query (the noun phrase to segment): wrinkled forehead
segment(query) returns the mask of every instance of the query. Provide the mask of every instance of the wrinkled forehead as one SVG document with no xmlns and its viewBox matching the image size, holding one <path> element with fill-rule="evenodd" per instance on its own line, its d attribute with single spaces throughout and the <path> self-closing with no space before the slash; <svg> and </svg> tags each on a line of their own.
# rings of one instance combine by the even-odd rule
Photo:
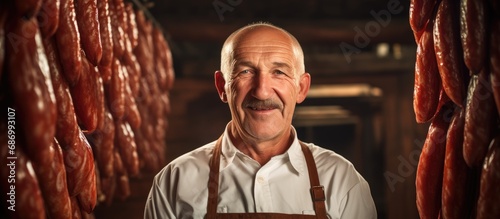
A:
<svg viewBox="0 0 500 219">
<path fill-rule="evenodd" d="M 234 33 L 227 39 L 224 45 L 223 50 L 224 55 L 232 56 L 238 53 L 247 49 L 260 49 L 271 48 L 276 49 L 294 56 L 297 55 L 297 46 L 293 39 L 288 34 L 283 31 L 276 28 L 265 26 L 259 26 L 241 30 Z"/>
</svg>

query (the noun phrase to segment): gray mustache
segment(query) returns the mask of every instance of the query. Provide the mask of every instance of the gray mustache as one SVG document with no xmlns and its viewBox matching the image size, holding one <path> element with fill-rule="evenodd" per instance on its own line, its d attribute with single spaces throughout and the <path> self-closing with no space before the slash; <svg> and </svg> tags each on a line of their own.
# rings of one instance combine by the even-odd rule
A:
<svg viewBox="0 0 500 219">
<path fill-rule="evenodd" d="M 244 104 L 243 105 L 248 108 L 265 109 L 282 109 L 283 107 L 282 103 L 281 102 L 270 99 L 265 100 L 249 99 L 251 100 L 246 100 Z"/>
</svg>

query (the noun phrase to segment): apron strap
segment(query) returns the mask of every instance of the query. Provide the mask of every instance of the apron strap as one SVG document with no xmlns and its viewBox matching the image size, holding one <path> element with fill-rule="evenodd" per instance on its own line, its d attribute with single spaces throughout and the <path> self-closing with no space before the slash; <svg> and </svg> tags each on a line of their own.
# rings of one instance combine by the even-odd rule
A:
<svg viewBox="0 0 500 219">
<path fill-rule="evenodd" d="M 325 195 L 324 188 L 319 182 L 319 179 L 315 162 L 312 154 L 309 148 L 302 142 L 300 142 L 301 148 L 303 152 L 305 157 L 309 175 L 311 189 L 310 190 L 313 202 L 316 215 L 316 218 L 327 218 L 326 213 L 325 201 L 326 199 Z M 206 219 L 213 219 L 217 218 L 218 191 L 219 183 L 219 175 L 221 147 L 222 139 L 222 135 L 217 141 L 212 154 L 212 157 L 210 161 L 210 169 L 208 185 L 208 198 Z"/>
<path fill-rule="evenodd" d="M 221 146 L 222 136 L 220 136 L 215 145 L 210 162 L 210 169 L 208 185 L 208 198 L 206 219 L 215 219 L 217 214 L 218 195 L 219 175 L 220 162 Z"/>
<path fill-rule="evenodd" d="M 300 144 L 306 160 L 309 176 L 310 184 L 311 188 L 310 189 L 311 194 L 314 205 L 314 207 L 317 218 L 327 218 L 326 213 L 325 201 L 326 199 L 324 187 L 320 184 L 316 165 L 312 153 L 308 147 L 301 141 Z"/>
</svg>

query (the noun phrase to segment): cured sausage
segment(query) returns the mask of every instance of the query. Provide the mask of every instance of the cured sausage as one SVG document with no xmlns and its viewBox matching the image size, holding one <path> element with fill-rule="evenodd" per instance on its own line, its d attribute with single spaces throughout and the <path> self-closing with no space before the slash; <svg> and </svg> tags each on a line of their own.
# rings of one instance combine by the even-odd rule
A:
<svg viewBox="0 0 500 219">
<path fill-rule="evenodd" d="M 417 42 L 419 41 L 421 32 L 425 27 L 427 23 L 431 18 L 434 9 L 437 2 L 437 0 L 411 0 L 410 2 L 410 6 L 409 15 L 410 25 L 415 35 L 415 38 Z"/>
<path fill-rule="evenodd" d="M 103 103 L 103 101 L 99 99 L 104 97 L 99 96 L 102 92 L 100 86 L 98 77 L 100 77 L 97 67 L 94 67 L 84 56 L 83 61 L 82 74 L 79 81 L 73 86 L 70 89 L 74 104 L 75 108 L 75 112 L 83 130 L 87 133 L 93 132 L 96 128 L 99 122 L 100 116 L 102 119 L 103 111 L 103 107 L 99 105 Z"/>
<path fill-rule="evenodd" d="M 458 21 L 455 16 L 457 11 L 454 2 L 451 0 L 442 0 L 439 6 L 435 20 L 434 27 L 434 47 L 439 71 L 443 88 L 448 96 L 456 105 L 463 106 L 463 102 L 465 94 L 465 87 L 463 65 L 464 67 L 462 52 L 460 46 L 460 40 L 458 30 Z"/>
<path fill-rule="evenodd" d="M 497 204 L 500 203 L 500 187 L 498 186 L 500 182 L 500 174 L 498 174 L 500 171 L 500 137 L 496 136 L 490 145 L 488 153 L 487 158 L 482 166 L 479 197 L 477 205 L 477 212 L 476 217 L 477 219 L 498 218 L 500 217 L 500 209 Z"/>
<path fill-rule="evenodd" d="M 489 62 L 491 77 L 491 83 L 497 110 L 499 116 L 500 114 L 500 19 L 492 19 L 491 24 L 492 22 L 492 30 L 490 42 L 490 55 Z"/>
<path fill-rule="evenodd" d="M 440 215 L 441 203 L 441 192 L 443 177 L 443 173 L 446 145 L 446 136 L 450 121 L 450 117 L 454 110 L 449 102 L 440 109 L 438 113 L 433 119 L 429 128 L 428 132 L 419 160 L 417 171 L 416 187 L 417 207 L 420 217 L 421 218 L 436 218 Z"/>
<path fill-rule="evenodd" d="M 427 23 L 427 26 L 419 41 L 416 54 L 415 75 L 413 100 L 413 104 L 416 120 L 419 123 L 424 123 L 429 121 L 433 117 L 436 112 L 439 100 L 440 84 L 441 83 L 434 49 L 433 32 L 433 19 Z"/>
<path fill-rule="evenodd" d="M 101 74 L 104 83 L 110 82 L 112 72 L 111 67 L 113 59 L 113 39 L 111 21 L 108 0 L 97 0 L 98 13 L 100 34 L 102 47 L 102 56 L 101 60 L 99 64 L 99 71 Z"/>
<path fill-rule="evenodd" d="M 96 175 L 94 171 L 91 175 L 90 174 L 86 180 L 85 178 L 86 184 L 86 185 L 82 190 L 77 196 L 78 201 L 80 206 L 81 211 L 82 209 L 82 214 L 86 212 L 86 213 L 91 214 L 93 210 L 96 205 L 97 201 Z M 94 166 L 94 164 L 91 165 Z"/>
<path fill-rule="evenodd" d="M 78 0 L 75 2 L 76 16 L 78 25 L 81 38 L 82 47 L 88 60 L 95 66 L 99 65 L 102 55 L 102 49 L 100 33 L 99 21 L 98 17 L 97 4 L 96 0 Z"/>
<path fill-rule="evenodd" d="M 80 41 L 80 34 L 78 31 L 78 25 L 76 19 L 76 15 L 73 0 L 61 0 L 60 8 L 60 12 L 59 25 L 58 29 L 55 34 L 57 45 L 59 51 L 61 63 L 63 70 L 64 75 L 68 82 L 70 86 L 76 84 L 80 78 L 82 66 L 82 61 Z"/>
<path fill-rule="evenodd" d="M 128 18 L 128 27 L 127 34 L 131 43 L 132 49 L 133 49 L 137 46 L 138 42 L 138 31 L 137 27 L 135 11 L 134 11 L 132 3 L 128 2 L 126 3 L 125 4 L 125 10 L 127 14 Z"/>
<path fill-rule="evenodd" d="M 64 162 L 61 148 L 57 140 L 54 138 L 53 144 L 50 144 L 54 154 L 54 160 L 48 165 L 35 165 L 33 166 L 38 179 L 45 203 L 46 206 L 51 206 L 47 208 L 47 215 L 49 218 L 60 219 L 70 218 L 71 214 L 71 203 L 67 187 L 66 174 L 64 166 Z"/>
<path fill-rule="evenodd" d="M 96 130 L 91 136 L 89 140 L 91 140 L 93 144 L 94 148 L 95 156 L 96 161 L 99 168 L 101 177 L 107 177 L 111 176 L 114 172 L 113 162 L 113 154 L 115 131 L 115 127 L 112 115 L 106 107 L 105 111 L 105 115 L 103 125 Z"/>
<path fill-rule="evenodd" d="M 52 83 L 55 94 L 57 107 L 57 114 L 56 131 L 55 135 L 60 145 L 64 148 L 74 144 L 78 140 L 79 131 L 75 113 L 73 103 L 69 89 L 69 87 L 61 72 L 61 67 L 59 61 L 59 55 L 53 38 L 47 38 L 43 42 L 49 65 Z"/>
<path fill-rule="evenodd" d="M 134 134 L 128 122 L 124 121 L 117 121 L 115 124 L 116 131 L 115 140 L 115 145 L 118 149 L 121 159 L 128 175 L 135 176 L 139 173 L 139 162 L 137 152 L 137 148 Z"/>
<path fill-rule="evenodd" d="M 465 118 L 464 113 L 465 115 L 464 109 L 460 108 L 455 110 L 446 138 L 446 152 L 444 164 L 442 195 L 442 205 L 441 212 L 443 218 L 469 218 L 471 213 L 471 208 L 468 207 L 473 205 L 474 195 L 470 189 L 471 183 L 471 171 L 465 162 L 462 151 L 463 145 L 463 138 Z"/>
<path fill-rule="evenodd" d="M 118 58 L 119 59 L 121 58 L 125 49 L 125 42 L 123 38 L 125 34 L 125 33 L 120 22 L 121 21 L 120 16 L 123 16 L 124 10 L 124 5 L 123 0 L 108 0 L 109 6 L 109 10 L 111 19 L 112 33 L 113 41 L 114 57 Z"/>
<path fill-rule="evenodd" d="M 486 36 L 486 19 L 485 0 L 462 0 L 461 3 L 460 17 L 461 31 L 461 40 L 463 51 L 464 61 L 469 70 L 474 74 L 478 74 L 482 69 L 486 62 L 486 47 L 487 43 Z"/>
<path fill-rule="evenodd" d="M 105 87 L 106 91 L 105 92 L 107 96 L 108 104 L 109 109 L 115 120 L 120 120 L 123 118 L 125 111 L 125 99 L 126 101 L 125 92 L 125 76 L 119 60 L 115 58 L 112 64 L 112 75 L 111 80 Z"/>
<path fill-rule="evenodd" d="M 495 106 L 488 73 L 482 71 L 479 75 L 475 75 L 471 78 L 470 82 L 466 108 L 464 134 L 463 155 L 466 162 L 470 167 L 477 167 L 481 165 L 486 155 L 488 146 L 491 140 L 496 119 Z"/>
<path fill-rule="evenodd" d="M 37 15 L 37 19 L 39 23 L 41 33 L 42 33 L 43 38 L 48 38 L 54 35 L 59 25 L 59 20 L 60 0 L 42 0 L 42 4 L 40 10 Z"/>
<path fill-rule="evenodd" d="M 87 180 L 94 172 L 94 162 L 92 154 L 92 150 L 84 134 L 80 131 L 78 140 L 75 144 L 63 149 L 63 154 L 67 176 L 68 190 L 71 197 L 79 195 L 86 185 Z"/>
<path fill-rule="evenodd" d="M 11 40 L 7 43 L 8 63 L 9 70 L 7 76 L 14 101 L 14 104 L 18 112 L 19 122 L 25 136 L 24 140 L 27 154 L 31 161 L 37 164 L 42 165 L 50 162 L 53 158 L 53 154 L 50 149 L 55 133 L 56 117 L 55 97 L 50 76 L 50 72 L 38 29 L 38 25 L 35 18 L 28 20 L 19 20 L 11 22 L 11 28 L 7 37 Z M 32 107 L 35 102 L 38 107 Z"/>
</svg>

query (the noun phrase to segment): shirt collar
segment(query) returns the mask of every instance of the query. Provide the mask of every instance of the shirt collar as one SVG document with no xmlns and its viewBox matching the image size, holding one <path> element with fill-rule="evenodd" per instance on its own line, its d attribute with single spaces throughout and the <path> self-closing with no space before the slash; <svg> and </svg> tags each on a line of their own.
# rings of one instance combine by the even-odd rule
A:
<svg viewBox="0 0 500 219">
<path fill-rule="evenodd" d="M 285 153 L 284 159 L 288 158 L 291 165 L 295 171 L 299 174 L 306 172 L 306 163 L 304 155 L 302 151 L 301 146 L 297 137 L 296 130 L 292 125 L 292 130 L 294 138 L 292 143 L 289 149 Z M 228 132 L 228 125 L 227 125 L 223 135 L 221 144 L 222 147 L 221 152 L 222 154 L 220 164 L 220 171 L 221 171 L 230 165 L 233 161 L 237 153 L 242 153 L 235 147 L 230 138 Z"/>
</svg>

